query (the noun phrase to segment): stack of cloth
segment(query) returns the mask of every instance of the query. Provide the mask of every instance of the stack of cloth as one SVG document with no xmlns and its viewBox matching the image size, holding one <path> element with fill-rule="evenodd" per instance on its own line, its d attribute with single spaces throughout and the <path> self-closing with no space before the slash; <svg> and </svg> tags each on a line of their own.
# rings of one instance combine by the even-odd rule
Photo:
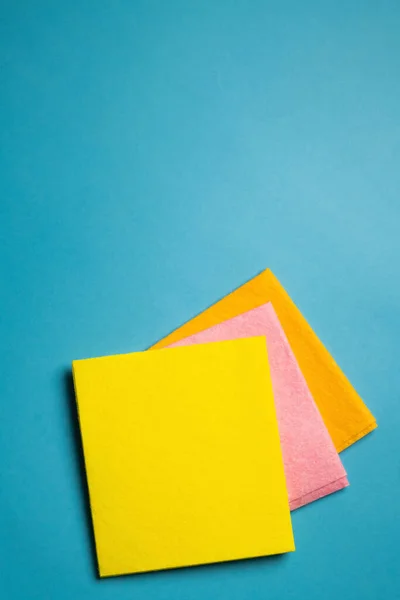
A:
<svg viewBox="0 0 400 600">
<path fill-rule="evenodd" d="M 102 577 L 233 560 L 290 552 L 295 549 L 290 512 L 349 485 L 339 453 L 377 427 L 374 417 L 272 272 L 267 269 L 154 345 L 149 351 L 73 361 L 73 373 L 88 483 L 99 572 Z"/>
</svg>

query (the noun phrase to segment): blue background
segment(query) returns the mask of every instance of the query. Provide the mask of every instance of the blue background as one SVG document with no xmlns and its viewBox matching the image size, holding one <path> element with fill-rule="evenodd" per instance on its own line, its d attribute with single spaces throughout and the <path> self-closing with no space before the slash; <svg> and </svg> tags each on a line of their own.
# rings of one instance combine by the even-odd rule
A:
<svg viewBox="0 0 400 600">
<path fill-rule="evenodd" d="M 0 24 L 0 228 L 1 232 L 0 523 L 0 597 L 5 600 L 201 600 L 295 600 L 400 598 L 400 574 L 398 557 L 400 474 L 399 454 L 400 210 L 400 3 L 396 1 L 197 1 L 71 0 L 67 2 L 2 0 Z M 293 513 L 297 552 L 289 556 L 104 580 L 97 580 L 73 396 L 68 371 L 72 359 L 143 349 L 267 266 L 272 268 L 378 418 L 380 428 L 341 455 L 352 484 L 349 489 Z"/>
</svg>

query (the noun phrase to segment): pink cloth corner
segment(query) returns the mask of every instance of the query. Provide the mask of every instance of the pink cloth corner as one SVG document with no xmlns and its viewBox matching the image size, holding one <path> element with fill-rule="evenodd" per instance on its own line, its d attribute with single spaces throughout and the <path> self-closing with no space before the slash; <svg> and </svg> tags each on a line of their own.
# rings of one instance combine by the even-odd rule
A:
<svg viewBox="0 0 400 600">
<path fill-rule="evenodd" d="M 348 482 L 345 470 L 319 412 L 271 303 L 268 303 L 170 345 L 169 347 L 173 347 L 256 336 L 266 336 L 272 383 L 273 387 L 290 507 L 293 510 L 347 486 Z"/>
</svg>

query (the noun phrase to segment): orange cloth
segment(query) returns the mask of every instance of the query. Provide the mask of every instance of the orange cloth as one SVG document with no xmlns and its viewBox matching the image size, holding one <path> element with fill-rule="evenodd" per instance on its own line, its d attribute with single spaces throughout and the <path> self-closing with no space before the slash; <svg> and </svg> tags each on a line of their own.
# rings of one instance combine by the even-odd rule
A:
<svg viewBox="0 0 400 600">
<path fill-rule="evenodd" d="M 320 412 L 338 452 L 343 450 L 376 428 L 377 424 L 373 416 L 351 384 L 271 271 L 267 269 L 189 321 L 155 344 L 151 349 L 159 349 L 268 302 L 272 303 Z"/>
</svg>

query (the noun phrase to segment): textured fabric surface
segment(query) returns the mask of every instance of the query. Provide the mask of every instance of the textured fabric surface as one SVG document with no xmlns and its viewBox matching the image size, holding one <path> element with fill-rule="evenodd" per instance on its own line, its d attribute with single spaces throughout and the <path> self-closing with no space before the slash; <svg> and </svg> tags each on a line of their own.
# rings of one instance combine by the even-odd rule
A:
<svg viewBox="0 0 400 600">
<path fill-rule="evenodd" d="M 191 335 L 271 301 L 308 385 L 337 450 L 341 451 L 377 427 L 376 420 L 353 387 L 272 272 L 267 269 L 177 329 L 154 345 L 152 349 L 162 348 Z"/>
<path fill-rule="evenodd" d="M 240 338 L 250 336 L 265 335 L 266 339 L 277 414 L 290 506 L 292 510 L 344 487 L 348 484 L 345 471 L 333 443 L 315 404 L 271 303 L 268 303 L 173 344 L 172 347 Z"/>
<path fill-rule="evenodd" d="M 260 337 L 154 352 L 146 352 L 75 361 L 73 367 L 100 575 L 107 576 L 267 555 L 294 550 L 294 545 L 286 484 L 266 348 L 265 338 Z"/>
</svg>

